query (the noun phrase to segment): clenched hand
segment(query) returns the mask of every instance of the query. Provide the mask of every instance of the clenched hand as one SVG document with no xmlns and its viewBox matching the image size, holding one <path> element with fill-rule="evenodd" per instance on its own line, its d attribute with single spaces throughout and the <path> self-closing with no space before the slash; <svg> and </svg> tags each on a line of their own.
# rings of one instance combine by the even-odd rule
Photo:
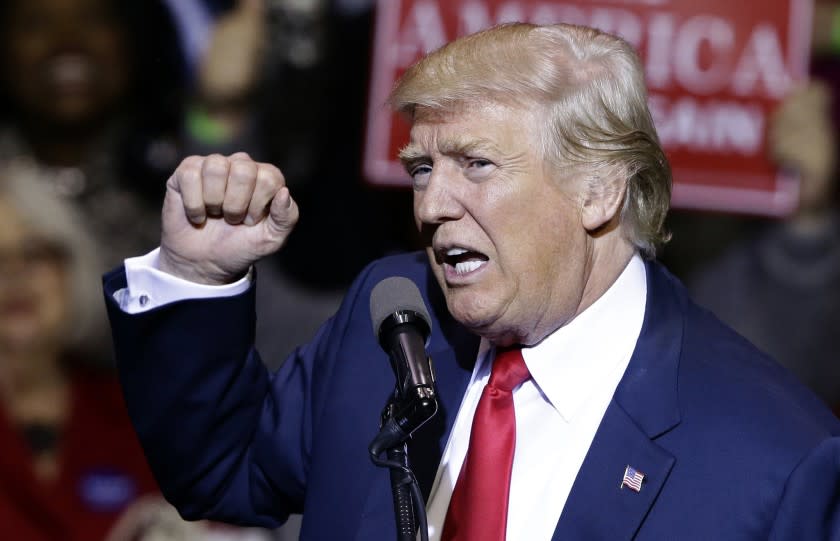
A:
<svg viewBox="0 0 840 541">
<path fill-rule="evenodd" d="M 159 264 L 162 271 L 197 283 L 219 285 L 232 282 L 244 275 L 252 264 L 262 257 L 278 250 L 284 243 L 298 219 L 298 208 L 291 196 L 279 169 L 272 165 L 254 161 L 246 153 L 237 153 L 227 157 L 217 154 L 204 157 L 192 156 L 184 159 L 167 182 L 167 188 L 162 215 L 162 238 Z"/>
</svg>

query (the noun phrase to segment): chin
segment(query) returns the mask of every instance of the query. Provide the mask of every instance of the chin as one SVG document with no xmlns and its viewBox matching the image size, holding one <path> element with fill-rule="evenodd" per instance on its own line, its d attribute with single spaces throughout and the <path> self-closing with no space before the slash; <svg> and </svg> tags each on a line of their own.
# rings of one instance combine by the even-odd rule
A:
<svg viewBox="0 0 840 541">
<path fill-rule="evenodd" d="M 497 326 L 501 315 L 496 303 L 490 302 L 482 296 L 462 290 L 450 290 L 446 291 L 447 305 L 449 311 L 455 320 L 474 333 L 489 338 L 488 334 L 494 334 L 493 328 Z"/>
</svg>

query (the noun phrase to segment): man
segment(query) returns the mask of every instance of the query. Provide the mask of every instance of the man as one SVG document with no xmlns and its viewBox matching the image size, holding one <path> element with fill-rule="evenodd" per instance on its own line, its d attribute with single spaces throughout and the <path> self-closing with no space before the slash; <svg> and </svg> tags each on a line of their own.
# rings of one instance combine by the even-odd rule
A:
<svg viewBox="0 0 840 541">
<path fill-rule="evenodd" d="M 373 286 L 393 274 L 413 279 L 430 308 L 433 330 L 428 349 L 436 365 L 440 411 L 408 444 L 427 506 L 431 539 L 825 539 L 839 534 L 840 423 L 782 369 L 689 300 L 680 284 L 649 258 L 663 237 L 661 226 L 669 200 L 670 176 L 648 112 L 641 68 L 630 46 L 616 38 L 584 27 L 514 24 L 499 27 L 453 42 L 412 67 L 393 91 L 392 103 L 412 121 L 411 141 L 400 155 L 414 184 L 414 214 L 428 253 L 392 257 L 372 263 L 359 275 L 338 312 L 271 377 L 252 348 L 255 287 L 248 270 L 256 259 L 281 247 L 299 215 L 279 170 L 241 155 L 186 159 L 168 182 L 161 248 L 105 278 L 126 401 L 150 462 L 167 496 L 187 516 L 264 525 L 278 525 L 288 513 L 304 510 L 303 539 L 390 539 L 395 533 L 388 473 L 370 466 L 367 450 L 381 409 L 395 382 L 370 326 L 368 303 Z"/>
</svg>

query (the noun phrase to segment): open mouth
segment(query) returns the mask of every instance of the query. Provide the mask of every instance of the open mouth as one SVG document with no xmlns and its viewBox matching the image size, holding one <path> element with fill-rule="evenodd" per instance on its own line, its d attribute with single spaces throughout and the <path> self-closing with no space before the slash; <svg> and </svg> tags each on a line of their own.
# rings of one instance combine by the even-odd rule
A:
<svg viewBox="0 0 840 541">
<path fill-rule="evenodd" d="M 94 75 L 95 70 L 93 64 L 87 56 L 79 54 L 72 54 L 68 53 L 59 55 L 48 61 L 44 68 L 44 74 L 46 82 L 58 88 L 65 89 L 79 89 L 86 88 L 90 85 Z"/>
<path fill-rule="evenodd" d="M 456 275 L 465 275 L 477 270 L 487 263 L 489 259 L 485 254 L 460 247 L 452 247 L 439 254 L 438 258 L 440 262 L 454 269 Z"/>
</svg>

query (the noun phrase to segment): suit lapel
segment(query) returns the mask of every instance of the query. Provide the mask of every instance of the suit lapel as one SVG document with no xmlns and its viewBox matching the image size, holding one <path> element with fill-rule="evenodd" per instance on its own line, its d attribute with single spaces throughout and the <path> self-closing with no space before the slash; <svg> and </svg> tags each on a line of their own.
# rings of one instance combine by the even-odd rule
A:
<svg viewBox="0 0 840 541">
<path fill-rule="evenodd" d="M 658 495 L 674 463 L 674 458 L 650 440 L 637 426 L 621 407 L 614 402 L 609 407 L 574 484 L 553 537 L 554 540 L 591 539 L 628 540 L 632 538 Z M 622 479 L 627 465 L 644 474 L 641 490 L 637 493 L 628 487 L 622 487 Z"/>
<path fill-rule="evenodd" d="M 676 459 L 654 442 L 655 438 L 676 426 L 680 420 L 677 381 L 683 322 L 683 300 L 670 276 L 658 264 L 648 262 L 647 267 L 648 290 L 644 322 L 639 339 L 627 369 L 618 386 L 575 481 L 552 539 L 600 539 L 621 540 L 633 538 L 655 501 Z M 626 466 L 632 467 L 645 475 L 640 492 L 621 485 Z"/>
</svg>

